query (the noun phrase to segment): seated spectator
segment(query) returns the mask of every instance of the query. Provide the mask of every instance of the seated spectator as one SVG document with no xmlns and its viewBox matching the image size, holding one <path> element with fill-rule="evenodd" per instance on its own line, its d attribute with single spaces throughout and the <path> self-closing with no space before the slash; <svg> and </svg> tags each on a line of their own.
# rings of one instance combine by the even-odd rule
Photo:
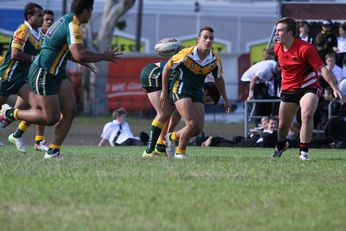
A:
<svg viewBox="0 0 346 231">
<path fill-rule="evenodd" d="M 242 81 L 249 85 L 249 92 L 247 100 L 258 99 L 269 99 L 278 98 L 275 94 L 274 85 L 274 74 L 280 71 L 280 70 L 275 60 L 264 60 L 253 65 L 242 75 L 241 80 Z M 273 114 L 272 109 L 272 103 L 256 103 L 255 114 L 257 116 L 268 116 Z"/>
<path fill-rule="evenodd" d="M 289 126 L 289 131 L 287 137 L 286 136 L 288 143 L 289 141 L 289 147 L 298 148 L 300 143 L 300 136 L 299 138 L 300 132 L 300 125 L 297 121 L 293 121 L 290 127 Z"/>
<path fill-rule="evenodd" d="M 336 35 L 332 32 L 332 28 L 333 24 L 331 20 L 323 20 L 320 33 L 318 33 L 315 39 L 315 44 L 317 49 L 321 56 L 322 60 L 325 60 L 325 54 L 333 52 L 336 52 L 337 48 L 337 40 Z"/>
<path fill-rule="evenodd" d="M 326 53 L 325 60 L 326 64 L 326 68 L 333 73 L 338 83 L 342 78 L 344 78 L 345 77 L 342 69 L 340 66 L 336 65 L 336 61 L 335 54 L 333 53 L 328 53 L 327 55 Z"/>
<path fill-rule="evenodd" d="M 103 131 L 101 135 L 101 139 L 98 146 L 103 146 L 107 140 L 112 147 L 117 146 L 137 146 L 146 145 L 147 139 L 148 139 L 148 135 L 142 132 L 141 135 L 141 139 L 134 136 L 130 128 L 128 123 L 126 121 L 126 116 L 127 112 L 124 108 L 120 108 L 113 111 L 112 115 L 113 121 L 109 122 L 104 126 Z"/>
<path fill-rule="evenodd" d="M 343 68 L 346 62 L 346 23 L 344 23 L 339 26 L 339 37 L 338 35 L 337 40 L 336 59 L 336 63 L 339 67 Z"/>
<path fill-rule="evenodd" d="M 309 33 L 310 28 L 310 24 L 306 21 L 301 21 L 299 24 L 299 31 L 300 33 L 298 37 L 302 40 L 307 42 L 311 44 L 313 44 L 313 38 Z"/>
<path fill-rule="evenodd" d="M 257 141 L 255 146 L 266 147 L 275 147 L 275 146 L 277 143 L 277 128 L 278 124 L 277 119 L 272 117 L 273 118 L 269 118 L 268 126 L 267 129 L 264 130 L 263 133 Z"/>
</svg>

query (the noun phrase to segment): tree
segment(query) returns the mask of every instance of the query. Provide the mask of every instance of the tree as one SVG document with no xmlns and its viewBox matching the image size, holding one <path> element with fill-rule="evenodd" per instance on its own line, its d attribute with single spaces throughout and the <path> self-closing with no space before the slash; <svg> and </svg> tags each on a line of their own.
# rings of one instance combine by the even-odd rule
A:
<svg viewBox="0 0 346 231">
<path fill-rule="evenodd" d="M 90 22 L 87 26 L 85 36 L 89 48 L 101 52 L 107 49 L 111 49 L 112 45 L 113 32 L 121 16 L 125 14 L 134 4 L 136 0 L 106 0 L 105 3 L 100 27 L 97 31 L 96 35 L 92 33 L 91 24 Z M 82 72 L 82 82 L 83 112 L 87 114 L 100 115 L 108 114 L 107 96 L 105 91 L 106 87 L 108 72 L 108 67 L 109 63 L 105 62 L 99 62 L 95 64 L 97 71 L 96 76 L 83 69 Z M 96 44 L 93 43 L 96 37 Z"/>
</svg>

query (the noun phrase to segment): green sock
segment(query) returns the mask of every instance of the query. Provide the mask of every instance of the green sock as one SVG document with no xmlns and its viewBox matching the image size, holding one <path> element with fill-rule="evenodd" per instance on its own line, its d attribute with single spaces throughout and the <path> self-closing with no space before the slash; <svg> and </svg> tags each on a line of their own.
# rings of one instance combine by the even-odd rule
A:
<svg viewBox="0 0 346 231">
<path fill-rule="evenodd" d="M 60 152 L 60 149 L 56 148 L 49 148 L 48 150 L 48 154 L 51 155 L 55 154 Z"/>
<path fill-rule="evenodd" d="M 160 152 L 166 152 L 166 146 L 163 144 L 157 144 L 156 146 L 156 150 Z"/>
<path fill-rule="evenodd" d="M 146 152 L 148 153 L 152 153 L 154 151 L 156 143 L 162 130 L 162 128 L 160 128 L 154 125 L 152 125 L 151 128 L 148 142 Z"/>
<path fill-rule="evenodd" d="M 24 131 L 20 129 L 17 128 L 13 134 L 14 139 L 15 138 L 19 138 L 23 136 L 22 135 L 24 134 Z"/>
<path fill-rule="evenodd" d="M 13 108 L 8 110 L 7 110 L 5 114 L 6 114 L 6 118 L 8 118 L 10 120 L 15 121 L 14 114 L 15 109 Z"/>
</svg>

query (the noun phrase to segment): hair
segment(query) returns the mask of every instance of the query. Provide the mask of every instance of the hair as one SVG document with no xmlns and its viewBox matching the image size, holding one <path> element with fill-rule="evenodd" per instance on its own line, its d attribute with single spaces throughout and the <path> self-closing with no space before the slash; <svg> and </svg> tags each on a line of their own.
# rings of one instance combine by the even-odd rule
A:
<svg viewBox="0 0 346 231">
<path fill-rule="evenodd" d="M 220 96 L 221 96 L 219 91 L 215 83 L 211 82 L 208 82 L 204 84 L 204 89 L 206 93 L 206 97 L 207 96 L 211 97 L 215 105 L 219 102 Z"/>
<path fill-rule="evenodd" d="M 112 112 L 112 118 L 115 119 L 116 119 L 121 116 L 127 114 L 126 108 L 125 110 L 123 107 L 121 107 L 117 109 Z"/>
<path fill-rule="evenodd" d="M 297 24 L 295 20 L 295 19 L 288 17 L 284 17 L 280 19 L 279 19 L 276 24 L 276 25 L 280 23 L 286 24 L 287 26 L 287 32 L 292 31 L 292 35 L 295 37 L 296 37 L 297 31 Z"/>
<path fill-rule="evenodd" d="M 94 0 L 73 0 L 71 4 L 71 12 L 75 14 L 79 14 L 83 12 L 84 9 L 89 10 L 93 8 Z"/>
<path fill-rule="evenodd" d="M 214 33 L 214 31 L 212 27 L 206 26 L 204 27 L 202 27 L 199 32 L 198 37 L 200 37 L 200 36 L 202 32 L 202 31 L 206 30 L 212 33 Z"/>
<path fill-rule="evenodd" d="M 304 21 L 300 21 L 298 24 L 299 27 L 302 27 L 306 25 L 309 27 L 310 27 L 310 25 L 307 21 L 303 20 Z"/>
<path fill-rule="evenodd" d="M 336 60 L 336 58 L 335 53 L 331 52 L 329 54 L 328 52 L 325 56 L 325 60 L 329 59 L 327 58 L 331 58 L 335 60 Z"/>
<path fill-rule="evenodd" d="M 44 15 L 49 14 L 49 15 L 53 15 L 54 17 L 54 12 L 51 10 L 46 9 L 46 10 L 43 11 Z"/>
<path fill-rule="evenodd" d="M 264 49 L 264 59 L 267 60 L 275 60 L 275 55 L 274 48 L 272 47 L 270 48 L 268 48 Z"/>
<path fill-rule="evenodd" d="M 341 23 L 340 28 L 342 28 L 345 32 L 346 30 L 346 22 L 342 24 Z"/>
<path fill-rule="evenodd" d="M 34 15 L 35 13 L 35 9 L 38 8 L 42 10 L 44 9 L 38 4 L 36 3 L 30 2 L 26 4 L 24 10 L 24 19 L 27 20 L 28 20 L 28 15 Z"/>
</svg>

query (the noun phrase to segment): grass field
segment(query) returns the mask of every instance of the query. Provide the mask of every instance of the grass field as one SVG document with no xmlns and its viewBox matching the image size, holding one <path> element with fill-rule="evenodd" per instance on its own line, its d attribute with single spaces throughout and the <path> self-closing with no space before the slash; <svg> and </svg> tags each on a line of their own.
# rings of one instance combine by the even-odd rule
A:
<svg viewBox="0 0 346 231">
<path fill-rule="evenodd" d="M 0 230 L 161 230 L 329 230 L 345 230 L 346 224 L 346 154 L 344 150 L 311 150 L 313 160 L 306 162 L 299 161 L 295 155 L 297 150 L 289 149 L 279 161 L 271 161 L 269 157 L 272 149 L 210 148 L 188 148 L 188 159 L 180 160 L 162 158 L 146 159 L 140 158 L 143 148 L 133 147 L 118 148 L 83 146 L 72 146 L 64 147 L 65 158 L 61 160 L 43 160 L 42 153 L 30 151 L 25 155 L 15 152 L 13 146 L 1 147 L 0 156 Z"/>
</svg>

